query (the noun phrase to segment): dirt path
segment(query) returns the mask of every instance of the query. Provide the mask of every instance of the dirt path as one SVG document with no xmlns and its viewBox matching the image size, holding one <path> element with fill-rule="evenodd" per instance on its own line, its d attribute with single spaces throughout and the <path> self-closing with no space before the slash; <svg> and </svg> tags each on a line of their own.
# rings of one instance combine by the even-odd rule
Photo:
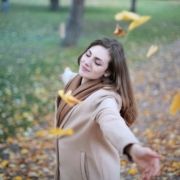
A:
<svg viewBox="0 0 180 180">
<path fill-rule="evenodd" d="M 140 140 L 142 144 L 150 147 L 157 151 L 164 156 L 161 162 L 161 171 L 159 177 L 154 178 L 158 180 L 176 180 L 180 179 L 180 112 L 175 116 L 170 115 L 169 109 L 173 96 L 178 92 L 180 92 L 180 40 L 170 45 L 160 52 L 153 56 L 146 63 L 142 64 L 135 69 L 132 74 L 135 93 L 139 108 L 139 115 L 135 124 L 133 125 L 132 130 Z M 18 180 L 29 178 L 35 180 L 48 180 L 53 179 L 55 160 L 54 146 L 53 141 L 54 137 L 48 134 L 47 130 L 49 127 L 53 127 L 53 113 L 46 118 L 46 123 L 34 135 L 20 136 L 14 139 L 9 138 L 6 144 L 0 144 L 0 180 L 10 180 L 16 177 Z M 140 175 L 135 164 L 129 164 L 123 157 L 122 164 L 122 172 L 121 178 L 125 180 L 139 180 Z"/>
<path fill-rule="evenodd" d="M 180 112 L 175 116 L 170 115 L 169 110 L 173 97 L 176 93 L 180 92 L 180 40 L 170 45 L 164 49 L 156 55 L 152 56 L 149 61 L 137 67 L 133 74 L 133 81 L 136 97 L 138 101 L 139 113 L 138 119 L 134 125 L 133 125 L 132 129 L 139 139 L 146 145 L 152 148 L 157 151 L 164 156 L 163 160 L 161 162 L 161 168 L 160 177 L 155 179 L 163 180 L 170 179 L 177 180 L 175 179 L 180 179 Z M 137 177 L 131 176 L 127 172 L 127 167 L 122 170 L 126 171 L 123 175 L 124 179 L 128 180 L 131 179 L 139 179 L 138 174 Z"/>
</svg>

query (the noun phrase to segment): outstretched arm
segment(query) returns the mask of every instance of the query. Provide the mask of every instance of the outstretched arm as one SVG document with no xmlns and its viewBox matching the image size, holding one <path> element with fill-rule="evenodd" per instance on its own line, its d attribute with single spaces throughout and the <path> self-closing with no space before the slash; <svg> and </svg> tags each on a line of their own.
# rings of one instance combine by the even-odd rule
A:
<svg viewBox="0 0 180 180">
<path fill-rule="evenodd" d="M 78 74 L 74 72 L 68 67 L 67 66 L 64 70 L 63 74 L 60 74 L 59 78 L 63 81 L 64 85 L 65 85 Z"/>
<path fill-rule="evenodd" d="M 140 146 L 142 145 L 136 144 L 131 144 L 133 145 L 129 145 L 129 147 L 125 148 L 125 153 L 129 154 L 132 158 L 135 163 L 142 169 L 143 169 L 143 173 L 141 177 L 144 180 L 149 180 L 158 174 L 158 173 L 160 169 L 159 162 L 160 157 L 161 159 L 161 155 L 158 154 L 149 148 L 145 147 Z"/>
</svg>

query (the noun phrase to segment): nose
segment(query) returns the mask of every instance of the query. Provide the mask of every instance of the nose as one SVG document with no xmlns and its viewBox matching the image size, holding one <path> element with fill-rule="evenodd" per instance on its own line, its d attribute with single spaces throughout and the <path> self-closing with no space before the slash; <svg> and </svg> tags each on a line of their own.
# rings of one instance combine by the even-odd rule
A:
<svg viewBox="0 0 180 180">
<path fill-rule="evenodd" d="M 91 66 L 91 61 L 92 61 L 90 57 L 88 58 L 86 58 L 84 62 L 86 66 Z"/>
</svg>

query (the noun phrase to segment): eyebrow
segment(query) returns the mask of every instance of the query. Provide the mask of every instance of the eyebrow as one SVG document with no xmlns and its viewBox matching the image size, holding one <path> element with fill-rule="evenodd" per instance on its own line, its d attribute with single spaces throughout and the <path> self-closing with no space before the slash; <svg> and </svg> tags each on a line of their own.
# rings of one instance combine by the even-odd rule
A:
<svg viewBox="0 0 180 180">
<path fill-rule="evenodd" d="M 100 61 L 105 62 L 103 60 L 97 57 L 94 57 L 98 60 L 102 60 Z M 89 48 L 88 52 L 89 51 L 92 56 L 92 53 Z"/>
</svg>

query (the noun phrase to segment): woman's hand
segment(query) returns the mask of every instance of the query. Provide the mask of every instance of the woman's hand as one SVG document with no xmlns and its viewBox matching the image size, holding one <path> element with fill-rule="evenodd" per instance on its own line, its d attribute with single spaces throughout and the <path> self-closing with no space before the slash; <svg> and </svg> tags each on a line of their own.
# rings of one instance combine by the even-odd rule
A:
<svg viewBox="0 0 180 180">
<path fill-rule="evenodd" d="M 149 180 L 158 174 L 158 173 L 160 169 L 159 162 L 160 157 L 161 159 L 161 155 L 158 154 L 149 148 L 140 146 L 139 144 L 133 144 L 130 149 L 129 153 L 131 156 L 134 162 L 142 169 L 143 169 L 143 173 L 141 177 L 144 180 Z"/>
</svg>

